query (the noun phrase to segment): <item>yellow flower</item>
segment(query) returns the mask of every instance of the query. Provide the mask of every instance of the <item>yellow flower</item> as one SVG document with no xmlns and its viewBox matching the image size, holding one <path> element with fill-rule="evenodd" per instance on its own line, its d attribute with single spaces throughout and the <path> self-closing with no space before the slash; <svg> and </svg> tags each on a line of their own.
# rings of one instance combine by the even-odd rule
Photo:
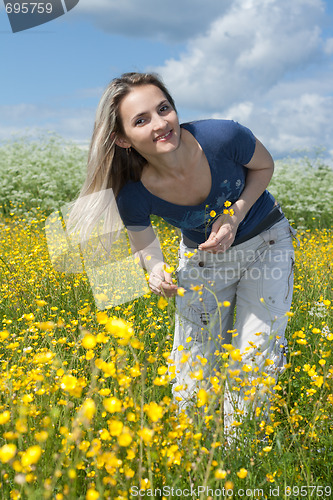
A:
<svg viewBox="0 0 333 500">
<path fill-rule="evenodd" d="M 132 441 L 132 437 L 130 433 L 130 429 L 128 427 L 124 426 L 123 431 L 118 437 L 117 440 L 118 440 L 118 444 L 123 447 L 126 447 L 130 445 Z"/>
<path fill-rule="evenodd" d="M 268 387 L 274 385 L 275 385 L 276 381 L 274 377 L 268 376 L 263 380 L 263 384 L 267 386 Z"/>
<path fill-rule="evenodd" d="M 183 287 L 178 287 L 177 292 L 178 295 L 182 297 L 182 295 L 183 297 L 186 291 Z"/>
<path fill-rule="evenodd" d="M 242 479 L 246 477 L 248 473 L 248 472 L 245 468 L 241 468 L 237 473 L 237 476 Z"/>
<path fill-rule="evenodd" d="M 126 467 L 124 471 L 126 478 L 129 479 L 133 478 L 135 474 L 135 471 L 127 467 Z"/>
<path fill-rule="evenodd" d="M 316 376 L 315 379 L 314 383 L 317 387 L 321 387 L 322 386 L 324 381 L 323 376 Z"/>
<path fill-rule="evenodd" d="M 133 367 L 131 367 L 129 371 L 131 376 L 134 378 L 135 377 L 137 377 L 141 375 L 141 371 L 140 366 L 137 362 Z"/>
<path fill-rule="evenodd" d="M 216 212 L 213 210 L 212 210 L 209 215 L 213 218 L 216 216 Z"/>
<path fill-rule="evenodd" d="M 11 416 L 9 411 L 7 410 L 0 414 L 0 425 L 7 424 L 5 423 L 9 422 Z"/>
<path fill-rule="evenodd" d="M 223 304 L 224 307 L 229 307 L 231 305 L 229 301 L 224 301 Z"/>
<path fill-rule="evenodd" d="M 170 274 L 174 272 L 175 268 L 171 266 L 168 266 L 168 268 L 165 264 L 164 269 L 167 273 L 171 273 Z"/>
<path fill-rule="evenodd" d="M 37 299 L 35 301 L 38 306 L 41 307 L 45 306 L 47 303 L 45 300 L 41 300 Z"/>
<path fill-rule="evenodd" d="M 61 388 L 66 391 L 71 395 L 78 397 L 81 395 L 82 389 L 82 385 L 81 387 L 79 381 L 75 376 L 71 375 L 64 375 L 61 380 Z"/>
<path fill-rule="evenodd" d="M 122 408 L 122 406 L 121 402 L 118 398 L 114 397 L 109 398 L 105 399 L 104 399 L 103 403 L 104 407 L 107 411 L 111 413 L 120 412 Z"/>
<path fill-rule="evenodd" d="M 111 419 L 109 422 L 109 430 L 111 435 L 114 436 L 118 436 L 122 433 L 124 425 L 123 424 L 121 421 L 115 419 Z"/>
<path fill-rule="evenodd" d="M 118 342 L 122 345 L 127 345 L 134 334 L 134 331 L 130 324 L 120 318 L 115 317 L 108 320 L 105 325 L 106 330 L 112 335 L 119 340 Z"/>
<path fill-rule="evenodd" d="M 0 459 L 2 463 L 6 463 L 8 462 L 15 456 L 17 448 L 15 444 L 4 444 L 0 449 Z"/>
<path fill-rule="evenodd" d="M 225 207 L 227 208 L 231 206 L 231 202 L 227 200 L 224 204 Z"/>
<path fill-rule="evenodd" d="M 106 324 L 108 322 L 109 318 L 106 312 L 102 311 L 98 311 L 100 312 L 97 312 L 96 317 L 99 324 Z"/>
<path fill-rule="evenodd" d="M 85 356 L 86 360 L 88 360 L 88 361 L 94 358 L 95 356 L 94 351 L 91 349 L 90 349 L 86 351 L 86 355 Z"/>
<path fill-rule="evenodd" d="M 96 338 L 95 336 L 89 333 L 87 333 L 83 338 L 81 344 L 82 342 L 82 346 L 86 349 L 94 349 L 97 343 Z"/>
<path fill-rule="evenodd" d="M 142 440 L 143 440 L 145 444 L 150 444 L 153 438 L 154 432 L 152 429 L 149 429 L 144 427 L 138 431 L 139 438 L 140 436 Z"/>
<path fill-rule="evenodd" d="M 47 431 L 43 430 L 41 432 L 37 432 L 35 433 L 35 437 L 38 442 L 45 442 L 47 440 L 48 436 L 49 435 Z"/>
<path fill-rule="evenodd" d="M 163 296 L 160 296 L 157 304 L 157 307 L 162 310 L 165 309 L 166 306 L 167 308 L 168 302 Z"/>
<path fill-rule="evenodd" d="M 1 331 L 0 332 L 0 339 L 2 340 L 6 340 L 10 334 L 8 330 L 3 330 Z"/>
<path fill-rule="evenodd" d="M 33 401 L 33 395 L 29 393 L 30 394 L 24 394 L 22 398 L 22 402 L 26 405 L 27 405 L 31 402 Z"/>
<path fill-rule="evenodd" d="M 94 489 L 96 488 L 89 488 L 87 491 L 86 496 L 86 500 L 96 500 L 100 498 L 100 494 Z"/>
<path fill-rule="evenodd" d="M 23 467 L 26 467 L 30 465 L 35 464 L 37 463 L 41 455 L 42 451 L 41 447 L 39 445 L 35 445 L 30 447 L 22 454 L 21 461 Z"/>
<path fill-rule="evenodd" d="M 199 380 L 203 380 L 204 376 L 203 378 L 203 371 L 201 368 L 197 370 L 190 373 L 190 377 L 193 379 Z"/>
<path fill-rule="evenodd" d="M 48 350 L 45 350 L 45 351 L 38 353 L 34 356 L 33 361 L 34 364 L 44 364 L 49 363 L 54 359 L 55 355 L 55 354 Z"/>
<path fill-rule="evenodd" d="M 28 313 L 30 314 L 25 314 L 23 315 L 24 319 L 25 319 L 30 322 L 30 321 L 34 321 L 35 317 L 33 313 Z"/>
<path fill-rule="evenodd" d="M 151 485 L 151 484 L 148 478 L 143 478 L 145 479 L 141 479 L 140 488 L 140 489 L 145 490 L 149 489 Z"/>
<path fill-rule="evenodd" d="M 151 402 L 151 403 L 144 405 L 144 411 L 153 422 L 156 422 L 162 418 L 163 414 L 163 408 L 155 402 Z"/>
<path fill-rule="evenodd" d="M 221 469 L 217 469 L 214 474 L 215 478 L 218 479 L 225 479 L 226 475 L 227 477 L 227 473 L 226 471 Z"/>
<path fill-rule="evenodd" d="M 55 323 L 51 321 L 46 321 L 48 322 L 43 322 L 37 323 L 38 328 L 43 331 L 48 331 L 53 329 L 57 326 L 56 325 Z"/>
<path fill-rule="evenodd" d="M 198 399 L 197 405 L 198 407 L 202 407 L 203 406 L 207 403 L 208 399 L 208 394 L 204 389 L 200 389 L 197 394 L 197 401 Z"/>
<path fill-rule="evenodd" d="M 96 406 L 94 400 L 90 398 L 87 398 L 82 405 L 81 410 L 81 412 L 84 418 L 91 420 L 94 416 L 96 412 Z"/>
<path fill-rule="evenodd" d="M 69 469 L 68 471 L 68 475 L 70 479 L 75 479 L 77 476 L 76 471 L 73 469 Z"/>
<path fill-rule="evenodd" d="M 230 353 L 231 358 L 235 361 L 240 361 L 242 360 L 242 356 L 239 349 L 233 349 Z"/>
</svg>

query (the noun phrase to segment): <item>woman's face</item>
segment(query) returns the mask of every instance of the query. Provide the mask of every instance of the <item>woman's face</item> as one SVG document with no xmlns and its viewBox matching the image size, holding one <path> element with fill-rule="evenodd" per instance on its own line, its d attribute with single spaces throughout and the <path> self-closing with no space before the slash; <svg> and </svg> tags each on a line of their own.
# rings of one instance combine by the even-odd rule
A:
<svg viewBox="0 0 333 500">
<path fill-rule="evenodd" d="M 154 85 L 149 84 L 134 87 L 129 94 L 123 98 L 119 109 L 125 137 L 119 137 L 116 142 L 120 146 L 126 148 L 132 147 L 147 159 L 152 156 L 173 152 L 178 148 L 180 141 L 180 128 L 177 114 L 162 91 Z"/>
</svg>

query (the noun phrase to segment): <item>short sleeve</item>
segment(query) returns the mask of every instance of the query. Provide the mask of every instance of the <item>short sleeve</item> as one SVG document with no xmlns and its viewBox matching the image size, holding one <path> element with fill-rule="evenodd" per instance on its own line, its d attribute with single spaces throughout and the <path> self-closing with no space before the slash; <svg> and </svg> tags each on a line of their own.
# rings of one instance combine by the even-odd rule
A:
<svg viewBox="0 0 333 500">
<path fill-rule="evenodd" d="M 223 148 L 225 153 L 229 158 L 242 165 L 245 165 L 250 162 L 255 151 L 256 139 L 251 130 L 237 122 L 229 120 L 227 129 L 224 130 L 225 135 L 223 143 Z"/>
<path fill-rule="evenodd" d="M 127 183 L 120 191 L 117 197 L 117 204 L 120 216 L 126 228 L 130 230 L 137 231 L 147 228 L 151 224 L 150 217 L 151 212 L 149 201 L 145 195 L 139 188 L 139 183 Z"/>
</svg>

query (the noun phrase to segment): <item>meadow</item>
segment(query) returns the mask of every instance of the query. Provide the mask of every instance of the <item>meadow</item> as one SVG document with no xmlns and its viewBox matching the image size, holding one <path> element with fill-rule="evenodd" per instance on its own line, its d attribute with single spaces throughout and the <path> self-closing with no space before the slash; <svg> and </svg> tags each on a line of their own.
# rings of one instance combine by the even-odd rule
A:
<svg viewBox="0 0 333 500">
<path fill-rule="evenodd" d="M 233 380 L 234 390 L 248 388 L 249 399 L 256 390 L 247 379 L 248 365 L 233 371 L 233 363 L 240 355 L 230 346 L 224 350 L 221 377 L 214 378 L 210 392 L 203 389 L 197 395 L 194 415 L 179 414 L 172 399 L 168 366 L 172 346 L 175 306 L 174 299 L 167 301 L 149 293 L 130 302 L 101 311 L 96 307 L 86 274 L 64 274 L 53 268 L 49 257 L 44 227 L 48 215 L 76 196 L 84 176 L 86 152 L 61 138 L 45 136 L 35 143 L 23 137 L 0 147 L 0 320 L 0 499 L 77 500 L 186 497 L 191 499 L 240 498 L 266 499 L 308 498 L 333 498 L 333 387 L 332 276 L 333 242 L 331 221 L 333 205 L 333 171 L 319 156 L 314 161 L 308 158 L 279 160 L 270 188 L 298 233 L 299 246 L 295 243 L 295 285 L 293 303 L 286 332 L 289 350 L 286 369 L 276 385 L 265 373 L 261 374 L 261 387 L 271 395 L 270 420 L 249 418 L 240 425 L 235 421 L 239 438 L 234 444 L 227 443 L 223 431 L 223 382 L 227 373 Z M 176 267 L 179 233 L 161 220 L 154 220 L 168 263 Z M 200 381 L 200 365 L 194 375 Z"/>
</svg>

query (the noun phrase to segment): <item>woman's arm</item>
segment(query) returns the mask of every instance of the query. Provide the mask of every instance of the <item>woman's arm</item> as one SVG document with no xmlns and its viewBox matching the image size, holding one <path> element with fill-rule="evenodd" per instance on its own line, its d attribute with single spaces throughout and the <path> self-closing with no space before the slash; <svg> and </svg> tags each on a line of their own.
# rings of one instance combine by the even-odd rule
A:
<svg viewBox="0 0 333 500">
<path fill-rule="evenodd" d="M 249 163 L 244 165 L 248 170 L 244 189 L 238 200 L 229 208 L 234 210 L 233 216 L 227 215 L 222 215 L 214 222 L 210 235 L 206 242 L 202 243 L 199 247 L 200 250 L 207 250 L 212 252 L 223 251 L 227 250 L 232 244 L 235 238 L 238 226 L 252 206 L 266 189 L 271 179 L 274 169 L 274 162 L 270 154 L 260 141 L 256 138 L 256 144 L 254 153 Z"/>
<path fill-rule="evenodd" d="M 151 226 L 139 231 L 128 230 L 128 233 L 132 250 L 134 256 L 140 259 L 141 266 L 149 273 L 149 286 L 153 292 L 160 295 L 161 293 L 168 297 L 174 296 L 177 292 L 178 286 L 172 283 L 172 275 L 165 270 L 169 267 L 165 262 L 158 238 L 157 238 L 152 226 Z"/>
</svg>

